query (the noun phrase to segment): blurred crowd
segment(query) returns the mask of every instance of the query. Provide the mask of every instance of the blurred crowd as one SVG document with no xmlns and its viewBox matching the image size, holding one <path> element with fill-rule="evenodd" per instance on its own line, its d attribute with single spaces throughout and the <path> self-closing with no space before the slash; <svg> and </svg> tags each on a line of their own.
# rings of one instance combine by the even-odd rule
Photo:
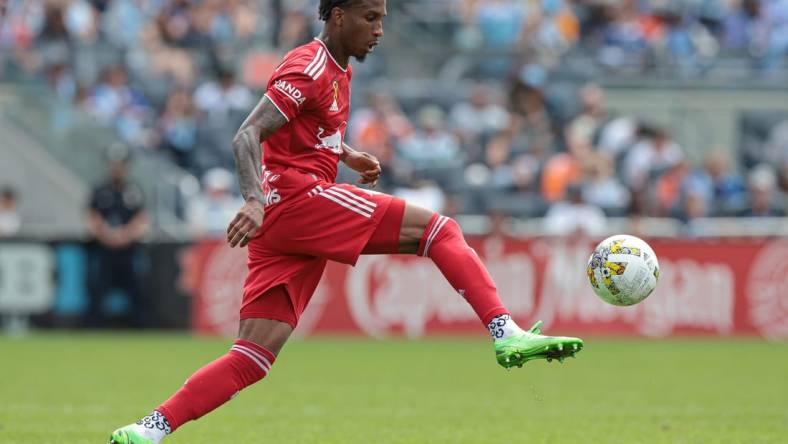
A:
<svg viewBox="0 0 788 444">
<path fill-rule="evenodd" d="M 788 1 L 782 0 L 539 0 L 525 1 L 485 0 L 445 1 L 458 10 L 457 15 L 463 25 L 455 37 L 460 46 L 490 50 L 507 50 L 515 46 L 521 53 L 547 64 L 557 61 L 558 56 L 571 51 L 580 51 L 591 55 L 602 65 L 611 68 L 631 68 L 642 70 L 667 65 L 681 73 L 701 72 L 714 66 L 718 58 L 727 54 L 747 55 L 753 68 L 767 71 L 784 66 L 788 43 Z"/>
<path fill-rule="evenodd" d="M 695 147 L 707 153 L 701 163 L 694 165 L 687 159 L 686 148 L 679 145 L 665 128 L 629 117 L 611 114 L 606 110 L 602 88 L 590 82 L 577 90 L 577 110 L 563 117 L 544 90 L 525 79 L 514 81 L 505 95 L 484 84 L 478 84 L 466 99 L 445 110 L 429 104 L 420 109 L 412 123 L 390 95 L 372 94 L 368 106 L 356 111 L 351 122 L 351 139 L 357 147 L 375 153 L 391 173 L 386 184 L 397 193 L 436 210 L 477 214 L 500 213 L 522 217 L 544 216 L 546 232 L 570 232 L 578 228 L 588 232 L 605 232 L 606 216 L 643 216 L 672 217 L 686 222 L 689 235 L 693 219 L 719 216 L 736 217 L 784 216 L 788 184 L 788 140 L 784 135 L 788 119 L 774 127 L 760 148 L 744 161 L 727 147 Z"/>
<path fill-rule="evenodd" d="M 666 65 L 678 73 L 702 73 L 727 53 L 744 57 L 754 71 L 768 73 L 783 66 L 788 44 L 788 0 L 622 0 L 437 0 L 433 2 L 390 2 L 389 11 L 419 4 L 456 22 L 447 32 L 457 48 L 489 55 L 479 69 L 492 83 L 479 82 L 445 104 L 421 103 L 404 107 L 396 96 L 379 91 L 366 94 L 352 112 L 347 141 L 378 156 L 384 167 L 383 189 L 443 212 L 546 217 L 548 230 L 601 229 L 606 217 L 633 214 L 675 217 L 687 221 L 706 216 L 783 215 L 788 182 L 788 120 L 776 126 L 744 164 L 736 147 L 681 147 L 666 128 L 608 112 L 601 87 L 592 83 L 578 85 L 575 96 L 559 100 L 548 95 L 548 72 L 565 54 L 592 56 L 600 65 L 612 69 L 647 69 Z M 268 74 L 284 51 L 310 40 L 317 30 L 317 1 L 251 0 L 6 0 L 0 29 L 0 62 L 48 83 L 56 96 L 117 131 L 120 139 L 136 150 L 160 153 L 201 179 L 204 193 L 186 206 L 183 214 L 200 234 L 221 231 L 220 223 L 205 222 L 207 212 L 221 222 L 238 202 L 231 174 L 233 163 L 230 141 L 239 124 L 257 101 Z M 688 148 L 709 152 L 702 164 L 692 166 L 685 155 Z"/>
</svg>

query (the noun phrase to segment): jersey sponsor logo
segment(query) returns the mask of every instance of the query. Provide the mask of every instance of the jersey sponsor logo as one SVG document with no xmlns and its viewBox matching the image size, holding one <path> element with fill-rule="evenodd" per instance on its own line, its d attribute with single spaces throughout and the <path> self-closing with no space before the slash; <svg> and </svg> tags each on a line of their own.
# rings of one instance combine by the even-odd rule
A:
<svg viewBox="0 0 788 444">
<path fill-rule="evenodd" d="M 341 129 L 338 129 L 333 133 L 329 135 L 324 135 L 325 131 L 322 127 L 319 127 L 317 136 L 319 143 L 315 144 L 315 149 L 326 149 L 331 151 L 336 154 L 342 154 L 342 136 Z"/>
<path fill-rule="evenodd" d="M 289 82 L 285 80 L 279 79 L 274 83 L 274 87 L 279 91 L 298 105 L 303 104 L 306 99 L 300 90 L 293 85 Z"/>
</svg>

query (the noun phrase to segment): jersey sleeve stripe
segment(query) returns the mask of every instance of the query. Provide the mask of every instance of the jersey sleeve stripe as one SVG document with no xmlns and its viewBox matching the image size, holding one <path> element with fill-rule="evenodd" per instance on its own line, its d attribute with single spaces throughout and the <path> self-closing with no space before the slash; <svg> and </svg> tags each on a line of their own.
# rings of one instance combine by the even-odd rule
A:
<svg viewBox="0 0 788 444">
<path fill-rule="evenodd" d="M 321 57 L 323 55 L 324 49 L 323 47 L 320 47 L 317 52 L 315 56 L 309 64 L 304 70 L 305 73 L 308 73 L 315 65 Z"/>
<path fill-rule="evenodd" d="M 317 65 L 316 66 L 311 75 L 314 81 L 315 80 L 316 80 L 323 71 L 324 70 L 327 63 L 327 58 L 324 54 L 324 56 L 321 62 Z"/>
<path fill-rule="evenodd" d="M 336 203 L 367 218 L 371 218 L 371 214 L 365 211 L 361 210 L 342 201 L 336 198 L 325 193 L 322 193 L 318 195 Z"/>
<path fill-rule="evenodd" d="M 368 200 L 358 195 L 340 187 L 332 187 L 331 190 L 342 193 L 371 207 L 374 208 L 378 205 L 373 201 Z"/>
<path fill-rule="evenodd" d="M 336 192 L 336 190 L 332 188 L 324 191 L 325 194 L 329 194 L 344 201 L 349 204 L 354 206 L 360 209 L 367 211 L 371 213 L 374 212 L 375 207 L 371 207 L 346 196 L 342 194 Z"/>
<path fill-rule="evenodd" d="M 326 65 L 326 61 L 325 60 L 321 67 L 318 71 L 312 78 L 315 80 L 316 80 L 321 76 L 325 69 Z"/>
<path fill-rule="evenodd" d="M 303 71 L 309 76 L 313 76 L 318 69 L 325 64 L 326 60 L 326 54 L 324 50 L 320 55 L 320 56 L 316 58 L 316 63 L 310 66 Z"/>
<path fill-rule="evenodd" d="M 282 109 L 268 94 L 264 94 L 264 95 L 277 109 L 285 118 L 289 123 L 289 118 L 282 110 Z"/>
</svg>

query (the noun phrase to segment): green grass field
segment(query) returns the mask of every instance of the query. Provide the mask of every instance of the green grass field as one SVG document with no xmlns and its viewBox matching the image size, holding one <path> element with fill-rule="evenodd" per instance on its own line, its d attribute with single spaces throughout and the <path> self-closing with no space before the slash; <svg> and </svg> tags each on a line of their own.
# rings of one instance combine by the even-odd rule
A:
<svg viewBox="0 0 788 444">
<path fill-rule="evenodd" d="M 202 420 L 188 424 L 164 442 L 173 443 L 556 443 L 788 443 L 788 344 L 746 340 L 678 340 L 666 341 L 590 339 L 578 359 L 560 363 L 533 362 L 507 373 L 495 364 L 490 343 L 482 336 L 462 340 L 382 341 L 343 339 L 317 339 L 288 343 L 269 377 Z M 17 339 L 0 336 L 0 443 L 105 443 L 112 428 L 138 419 L 179 387 L 193 370 L 227 350 L 228 341 L 194 338 L 183 335 L 79 334 L 43 335 Z"/>
</svg>

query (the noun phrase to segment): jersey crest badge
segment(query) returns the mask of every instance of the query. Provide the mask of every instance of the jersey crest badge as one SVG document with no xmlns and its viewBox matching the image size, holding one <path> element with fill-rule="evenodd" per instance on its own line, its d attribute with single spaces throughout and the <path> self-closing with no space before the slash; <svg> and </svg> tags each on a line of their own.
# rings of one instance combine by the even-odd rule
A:
<svg viewBox="0 0 788 444">
<path fill-rule="evenodd" d="M 338 112 L 339 110 L 338 102 L 339 88 L 338 82 L 335 79 L 332 84 L 333 94 L 333 100 L 331 105 L 329 109 L 329 111 L 334 112 Z"/>
</svg>

